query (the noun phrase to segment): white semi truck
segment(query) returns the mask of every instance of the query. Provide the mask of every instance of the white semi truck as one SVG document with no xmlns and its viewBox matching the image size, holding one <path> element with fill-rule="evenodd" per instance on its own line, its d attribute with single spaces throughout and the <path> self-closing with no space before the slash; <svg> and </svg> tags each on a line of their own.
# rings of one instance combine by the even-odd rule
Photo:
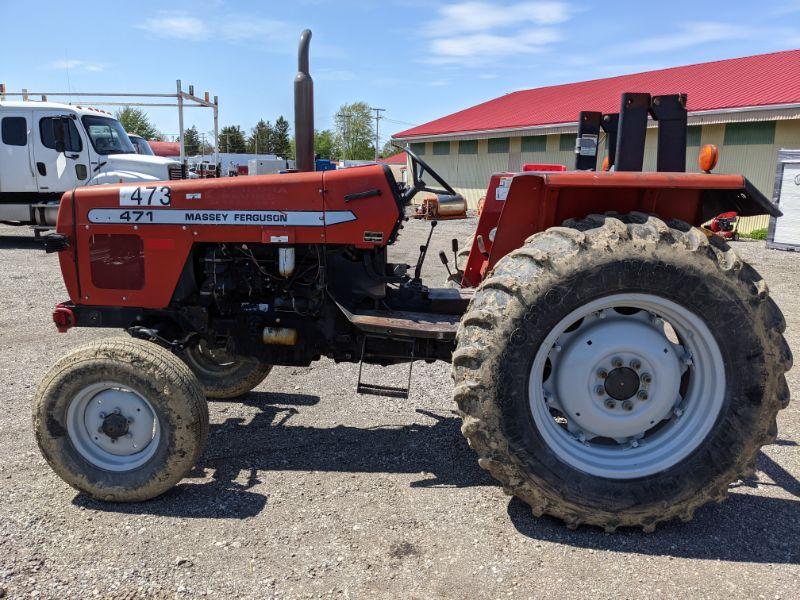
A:
<svg viewBox="0 0 800 600">
<path fill-rule="evenodd" d="M 138 154 L 121 124 L 108 112 L 94 108 L 49 102 L 27 101 L 0 101 L 0 222 L 23 225 L 32 225 L 39 230 L 55 224 L 59 201 L 63 193 L 80 186 L 139 181 L 158 181 L 183 178 L 181 163 L 160 157 Z"/>
</svg>

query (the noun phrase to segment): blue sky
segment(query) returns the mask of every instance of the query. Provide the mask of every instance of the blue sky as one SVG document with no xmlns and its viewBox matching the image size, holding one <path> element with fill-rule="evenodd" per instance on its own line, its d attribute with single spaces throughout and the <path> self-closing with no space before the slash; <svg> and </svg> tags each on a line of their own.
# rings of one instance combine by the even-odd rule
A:
<svg viewBox="0 0 800 600">
<path fill-rule="evenodd" d="M 221 125 L 238 124 L 248 130 L 260 117 L 273 121 L 281 113 L 292 121 L 292 81 L 296 68 L 296 43 L 302 28 L 313 29 L 311 69 L 315 81 L 317 128 L 331 127 L 334 114 L 341 103 L 362 100 L 386 110 L 381 133 L 390 134 L 515 90 L 678 65 L 800 47 L 800 0 L 702 2 L 674 0 L 668 3 L 561 1 L 482 1 L 358 0 L 287 0 L 283 2 L 249 2 L 230 0 L 95 2 L 41 0 L 33 4 L 16 0 L 0 0 L 0 82 L 6 82 L 8 90 L 150 92 L 173 92 L 176 78 L 219 96 Z M 152 108 L 150 115 L 162 132 L 177 133 L 177 110 Z M 212 128 L 211 111 L 187 110 L 187 122 L 206 132 Z"/>
</svg>

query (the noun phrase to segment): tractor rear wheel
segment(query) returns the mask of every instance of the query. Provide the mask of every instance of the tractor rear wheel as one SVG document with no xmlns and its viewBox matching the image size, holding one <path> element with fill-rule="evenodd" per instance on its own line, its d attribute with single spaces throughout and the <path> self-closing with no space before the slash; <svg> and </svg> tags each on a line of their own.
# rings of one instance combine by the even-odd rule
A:
<svg viewBox="0 0 800 600">
<path fill-rule="evenodd" d="M 549 514 L 565 521 L 570 528 L 586 523 L 612 530 L 620 526 L 637 526 L 651 532 L 657 523 L 676 518 L 690 520 L 698 506 L 726 498 L 728 485 L 752 473 L 760 447 L 775 440 L 777 412 L 788 404 L 789 394 L 784 374 L 791 366 L 791 353 L 782 335 L 786 323 L 758 273 L 740 260 L 724 241 L 681 222 L 666 223 L 654 217 L 636 213 L 623 217 L 593 216 L 533 235 L 524 246 L 501 259 L 477 291 L 459 329 L 453 361 L 456 400 L 463 417 L 462 431 L 479 457 L 479 463 L 504 485 L 505 490 L 530 504 L 535 515 Z"/>
<path fill-rule="evenodd" d="M 40 383 L 35 399 L 33 420 L 35 436 L 44 457 L 56 473 L 71 486 L 98 500 L 125 502 L 144 501 L 159 495 L 172 487 L 186 475 L 200 457 L 209 429 L 207 404 L 199 384 L 189 369 L 171 353 L 152 343 L 134 339 L 117 338 L 92 343 L 75 350 L 57 362 Z"/>
<path fill-rule="evenodd" d="M 233 355 L 219 349 L 210 349 L 202 339 L 180 351 L 178 355 L 189 367 L 196 376 L 208 398 L 217 399 L 235 398 L 249 392 L 260 384 L 268 375 L 272 369 L 272 365 L 259 361 L 258 358 Z"/>
</svg>

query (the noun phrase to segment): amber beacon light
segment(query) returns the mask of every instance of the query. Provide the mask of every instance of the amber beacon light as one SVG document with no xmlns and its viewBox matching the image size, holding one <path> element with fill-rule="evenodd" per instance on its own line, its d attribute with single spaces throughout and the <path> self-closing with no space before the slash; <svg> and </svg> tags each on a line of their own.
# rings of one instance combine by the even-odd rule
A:
<svg viewBox="0 0 800 600">
<path fill-rule="evenodd" d="M 719 157 L 719 151 L 717 146 L 713 144 L 706 144 L 701 147 L 698 159 L 699 168 L 704 172 L 709 173 L 714 169 L 717 164 Z"/>
</svg>

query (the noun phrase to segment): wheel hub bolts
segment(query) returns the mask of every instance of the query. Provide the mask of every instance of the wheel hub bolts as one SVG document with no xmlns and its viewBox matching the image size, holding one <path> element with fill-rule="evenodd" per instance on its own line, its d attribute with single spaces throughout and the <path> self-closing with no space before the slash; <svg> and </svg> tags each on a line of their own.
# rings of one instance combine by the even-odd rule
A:
<svg viewBox="0 0 800 600">
<path fill-rule="evenodd" d="M 623 361 L 620 357 L 616 357 L 612 359 L 612 364 L 615 368 L 619 368 L 623 366 Z"/>
<path fill-rule="evenodd" d="M 639 370 L 641 368 L 641 364 L 639 360 L 634 359 L 630 361 L 630 367 L 635 370 Z"/>
<path fill-rule="evenodd" d="M 642 383 L 646 384 L 646 385 L 651 383 L 652 381 L 652 377 L 649 373 L 645 373 L 641 375 L 641 379 Z"/>
<path fill-rule="evenodd" d="M 605 394 L 605 388 L 602 386 L 596 386 L 595 389 L 595 393 L 599 396 L 601 396 Z"/>
<path fill-rule="evenodd" d="M 128 433 L 128 423 L 127 419 L 117 412 L 115 412 L 105 417 L 100 428 L 104 434 L 111 438 L 114 441 L 119 438 Z"/>
<path fill-rule="evenodd" d="M 638 399 L 643 400 L 647 400 L 648 398 L 648 394 L 646 390 L 640 390 L 637 395 Z"/>
<path fill-rule="evenodd" d="M 597 377 L 601 379 L 603 379 L 607 378 L 608 374 L 607 370 L 600 368 L 602 369 L 598 369 L 597 373 Z"/>
<path fill-rule="evenodd" d="M 610 398 L 605 400 L 604 404 L 607 409 L 611 410 L 616 409 L 616 402 Z"/>
<path fill-rule="evenodd" d="M 623 402 L 622 407 L 625 411 L 632 411 L 634 407 L 632 403 L 630 401 L 627 401 Z"/>
</svg>

